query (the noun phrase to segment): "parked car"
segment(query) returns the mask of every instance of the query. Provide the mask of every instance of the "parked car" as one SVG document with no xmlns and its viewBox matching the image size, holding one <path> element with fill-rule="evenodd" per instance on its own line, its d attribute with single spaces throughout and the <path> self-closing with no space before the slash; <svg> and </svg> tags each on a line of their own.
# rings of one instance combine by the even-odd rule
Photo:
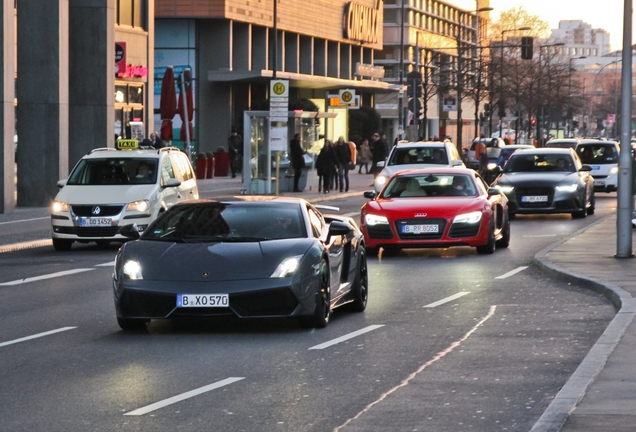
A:
<svg viewBox="0 0 636 432">
<path fill-rule="evenodd" d="M 465 167 L 460 155 L 455 145 L 451 141 L 437 142 L 409 142 L 403 141 L 392 147 L 386 161 L 382 161 L 378 163 L 378 167 L 382 169 L 375 179 L 374 183 L 375 191 L 380 192 L 390 178 L 398 171 L 411 168 L 421 168 L 429 166 Z"/>
<path fill-rule="evenodd" d="M 547 148 L 538 149 L 524 149 L 515 151 L 506 164 L 501 175 L 496 179 L 492 186 L 498 186 L 508 197 L 511 217 L 517 214 L 523 214 L 570 213 L 573 218 L 582 218 L 595 213 L 594 179 L 590 173 L 592 167 L 583 164 L 573 149 Z"/>
<path fill-rule="evenodd" d="M 248 319 L 270 317 L 297 319 L 303 327 L 325 328 L 335 307 L 347 305 L 352 311 L 361 312 L 367 307 L 368 278 L 364 238 L 355 222 L 350 216 L 324 215 L 313 205 L 302 199 L 274 197 L 250 197 L 244 196 L 225 200 L 194 200 L 174 205 L 164 213 L 140 235 L 134 226 L 123 226 L 122 233 L 136 240 L 124 244 L 117 254 L 112 282 L 118 325 L 125 330 L 144 330 L 152 319 L 191 317 L 230 316 Z"/>
<path fill-rule="evenodd" d="M 620 149 L 617 141 L 606 141 L 585 139 L 581 141 L 577 146 L 575 150 L 583 164 L 589 165 L 592 169 L 591 173 L 594 178 L 594 190 L 600 192 L 611 192 L 617 190 L 618 182 L 618 165 Z"/>
<path fill-rule="evenodd" d="M 474 246 L 479 254 L 492 254 L 496 247 L 508 248 L 510 237 L 510 226 L 508 214 L 508 198 L 498 189 L 489 188 L 474 170 L 465 168 L 429 167 L 430 168 L 404 170 L 395 174 L 379 195 L 374 191 L 365 192 L 364 196 L 370 199 L 361 209 L 361 229 L 364 235 L 368 255 L 377 255 L 382 247 L 385 254 L 394 254 L 403 248 L 416 248 L 462 246 Z"/>
<path fill-rule="evenodd" d="M 139 230 L 143 230 L 163 212 L 176 202 L 199 197 L 195 175 L 187 155 L 175 147 L 166 147 L 159 149 L 141 149 L 136 145 L 129 144 L 134 140 L 126 140 L 126 149 L 98 148 L 81 158 L 67 178 L 58 182 L 59 191 L 53 202 L 51 216 L 53 247 L 58 251 L 69 250 L 74 242 L 95 242 L 102 246 L 114 241 L 122 242 L 128 240 L 118 232 L 121 227 L 135 223 Z"/>
</svg>

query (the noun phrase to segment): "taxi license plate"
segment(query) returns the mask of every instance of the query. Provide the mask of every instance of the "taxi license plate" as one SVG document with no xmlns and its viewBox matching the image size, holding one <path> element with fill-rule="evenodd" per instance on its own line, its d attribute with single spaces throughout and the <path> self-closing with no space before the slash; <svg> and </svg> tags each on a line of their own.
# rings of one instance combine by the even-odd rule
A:
<svg viewBox="0 0 636 432">
<path fill-rule="evenodd" d="M 547 202 L 548 200 L 548 196 L 522 196 L 521 201 L 524 202 Z"/>
<path fill-rule="evenodd" d="M 181 308 L 192 307 L 229 307 L 229 294 L 177 294 L 177 307 Z"/>
<path fill-rule="evenodd" d="M 110 218 L 80 218 L 79 221 L 79 226 L 82 227 L 102 227 L 106 226 L 110 227 L 112 224 L 112 219 Z"/>
<path fill-rule="evenodd" d="M 411 234 L 432 233 L 439 233 L 439 225 L 433 224 L 429 224 L 427 225 L 404 225 L 402 228 L 402 232 L 405 234 Z"/>
<path fill-rule="evenodd" d="M 605 181 L 601 180 L 595 180 L 594 183 L 595 186 L 605 186 Z"/>
</svg>

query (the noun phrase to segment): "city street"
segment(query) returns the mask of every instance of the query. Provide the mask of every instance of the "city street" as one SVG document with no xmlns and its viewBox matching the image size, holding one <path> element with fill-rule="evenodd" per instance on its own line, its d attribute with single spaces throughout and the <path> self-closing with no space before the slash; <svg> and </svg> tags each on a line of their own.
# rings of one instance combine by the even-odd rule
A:
<svg viewBox="0 0 636 432">
<path fill-rule="evenodd" d="M 616 194 L 598 194 L 596 215 L 574 221 L 569 215 L 521 216 L 513 221 L 511 247 L 481 257 L 471 248 L 406 250 L 395 256 L 369 259 L 370 298 L 367 310 L 360 315 L 337 310 L 326 330 L 303 330 L 292 320 L 243 321 L 231 319 L 152 322 L 148 333 L 123 333 L 115 321 L 111 284 L 112 264 L 117 244 L 101 249 L 93 244 L 77 245 L 68 253 L 56 253 L 50 245 L 0 253 L 0 312 L 4 318 L 0 336 L 0 400 L 1 430 L 91 431 L 110 430 L 166 431 L 170 430 L 269 431 L 455 431 L 529 430 L 593 345 L 615 314 L 614 308 L 600 295 L 552 280 L 531 265 L 533 257 L 540 250 L 615 211 Z M 0 238 L 25 238 L 27 232 L 45 232 L 50 222 L 46 217 L 0 225 Z M 361 197 L 323 203 L 340 207 L 340 213 L 355 215 L 364 201 Z"/>
</svg>

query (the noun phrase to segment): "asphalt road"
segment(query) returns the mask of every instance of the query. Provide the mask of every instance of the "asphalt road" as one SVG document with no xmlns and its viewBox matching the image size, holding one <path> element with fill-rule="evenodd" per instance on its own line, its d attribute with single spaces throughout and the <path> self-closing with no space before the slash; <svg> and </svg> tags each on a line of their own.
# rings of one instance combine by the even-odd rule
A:
<svg viewBox="0 0 636 432">
<path fill-rule="evenodd" d="M 407 250 L 394 257 L 375 258 L 369 261 L 370 295 L 368 308 L 363 314 L 336 311 L 327 329 L 309 332 L 290 320 L 241 321 L 232 319 L 153 322 L 148 333 L 121 333 L 115 320 L 110 281 L 115 245 L 104 249 L 91 245 L 75 245 L 69 253 L 56 253 L 51 246 L 0 253 L 0 382 L 0 431 L 205 431 L 528 431 L 615 315 L 613 307 L 604 299 L 588 291 L 549 279 L 531 265 L 534 253 L 616 209 L 614 194 L 597 196 L 597 215 L 576 221 L 567 216 L 520 216 L 513 221 L 511 246 L 484 257 L 469 248 Z M 46 230 L 49 219 L 0 226 L 0 239 L 13 235 L 21 237 Z M 339 205 L 344 214 L 358 213 L 363 198 L 325 204 Z"/>
</svg>

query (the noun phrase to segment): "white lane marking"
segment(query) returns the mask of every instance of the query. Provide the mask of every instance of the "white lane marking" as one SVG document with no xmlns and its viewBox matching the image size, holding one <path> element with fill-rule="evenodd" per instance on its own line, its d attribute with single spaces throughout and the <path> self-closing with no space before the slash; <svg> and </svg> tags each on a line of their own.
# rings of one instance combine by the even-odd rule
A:
<svg viewBox="0 0 636 432">
<path fill-rule="evenodd" d="M 99 264 L 95 265 L 95 267 L 101 267 L 114 266 L 115 261 L 111 261 L 111 262 Z"/>
<path fill-rule="evenodd" d="M 517 268 L 504 274 L 494 278 L 495 279 L 505 279 L 518 273 L 528 268 L 528 266 L 521 266 Z"/>
<path fill-rule="evenodd" d="M 375 330 L 384 326 L 385 325 L 373 325 L 366 327 L 357 331 L 353 332 L 332 340 L 309 348 L 309 350 L 318 350 L 323 349 L 353 338 L 371 331 Z"/>
<path fill-rule="evenodd" d="M 11 252 L 28 249 L 35 248 L 43 247 L 52 245 L 52 239 L 41 239 L 39 240 L 30 241 L 24 242 L 16 243 L 0 246 L 0 253 L 4 253 Z"/>
<path fill-rule="evenodd" d="M 0 343 L 0 347 L 3 347 L 9 345 L 26 341 L 42 337 L 69 330 L 75 329 L 78 327 L 73 326 L 71 327 L 65 327 L 45 332 L 40 333 L 25 337 L 5 342 Z"/>
<path fill-rule="evenodd" d="M 360 216 L 360 211 L 356 211 L 358 212 L 351 212 L 343 214 L 345 216 L 351 217 Z"/>
<path fill-rule="evenodd" d="M 526 238 L 533 238 L 550 237 L 555 237 L 558 235 L 556 234 L 544 234 L 542 235 L 524 235 L 521 237 Z"/>
<path fill-rule="evenodd" d="M 458 293 L 453 295 L 433 303 L 423 306 L 423 308 L 432 308 L 446 303 L 466 295 L 470 293 L 471 292 L 460 292 Z"/>
<path fill-rule="evenodd" d="M 3 283 L 0 283 L 0 286 L 10 286 L 42 280 L 44 280 L 58 277 L 94 270 L 94 268 L 80 268 L 76 269 L 48 274 L 43 275 L 35 277 L 21 279 Z"/>
<path fill-rule="evenodd" d="M 146 406 L 124 414 L 127 416 L 140 416 L 167 406 L 201 394 L 236 382 L 245 378 L 243 377 L 231 377 L 212 384 L 192 390 L 170 398 Z"/>
<path fill-rule="evenodd" d="M 50 216 L 46 216 L 48 217 L 43 217 L 26 219 L 10 221 L 0 222 L 0 225 L 10 224 L 17 223 L 33 221 L 37 220 L 50 219 Z"/>
<path fill-rule="evenodd" d="M 430 366 L 450 353 L 470 337 L 480 327 L 490 318 L 493 316 L 496 310 L 496 306 L 490 306 L 488 314 L 483 318 L 470 330 L 458 340 L 454 342 L 444 350 L 438 353 L 430 360 L 419 367 L 416 371 L 411 374 L 398 385 L 389 390 L 383 394 L 375 401 L 366 406 L 364 409 L 341 425 L 335 428 L 333 432 L 338 432 L 350 423 L 359 418 L 385 399 L 402 388 L 407 386 L 415 378 L 428 367 Z"/>
</svg>

